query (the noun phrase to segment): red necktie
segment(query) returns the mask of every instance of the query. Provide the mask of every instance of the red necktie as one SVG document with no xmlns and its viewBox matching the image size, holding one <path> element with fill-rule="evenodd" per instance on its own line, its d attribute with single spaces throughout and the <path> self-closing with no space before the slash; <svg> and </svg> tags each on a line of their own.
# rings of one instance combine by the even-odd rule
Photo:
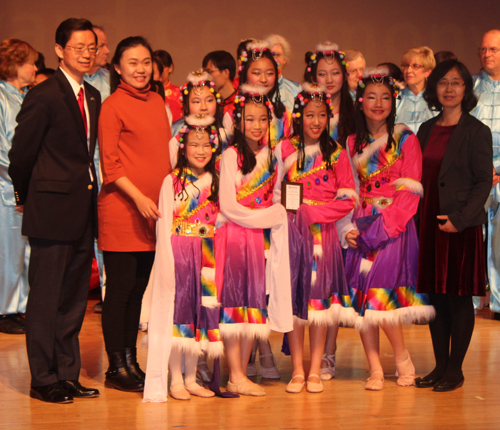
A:
<svg viewBox="0 0 500 430">
<path fill-rule="evenodd" d="M 80 88 L 80 90 L 78 94 L 78 103 L 81 113 L 83 120 L 86 136 L 88 132 L 87 125 L 87 121 L 84 104 L 84 97 L 83 88 Z"/>
</svg>

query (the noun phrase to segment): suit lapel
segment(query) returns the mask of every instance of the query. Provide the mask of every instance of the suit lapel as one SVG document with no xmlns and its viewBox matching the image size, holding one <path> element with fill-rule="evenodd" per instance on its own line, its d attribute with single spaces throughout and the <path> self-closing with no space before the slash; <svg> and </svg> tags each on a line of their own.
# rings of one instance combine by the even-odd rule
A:
<svg viewBox="0 0 500 430">
<path fill-rule="evenodd" d="M 62 90 L 64 94 L 64 100 L 73 118 L 79 134 L 86 149 L 87 147 L 87 138 L 84 125 L 83 120 L 79 106 L 74 92 L 71 86 L 66 77 L 59 68 L 54 75 L 58 80 L 61 86 Z"/>
<path fill-rule="evenodd" d="M 461 116 L 459 121 L 449 140 L 442 162 L 439 175 L 440 179 L 447 171 L 453 163 L 454 159 L 458 153 L 461 146 L 464 140 L 466 133 L 463 132 L 464 126 L 464 122 L 466 122 L 468 114 L 464 112 Z"/>
<path fill-rule="evenodd" d="M 96 104 L 97 102 L 91 93 L 88 88 L 87 83 L 84 83 L 85 91 L 85 95 L 89 112 L 90 141 L 89 145 L 90 145 L 89 151 L 90 155 L 94 153 L 97 135 L 97 108 Z"/>
<path fill-rule="evenodd" d="M 430 120 L 431 121 L 429 125 L 430 126 L 426 128 L 426 133 L 423 137 L 422 141 L 421 142 L 420 141 L 422 154 L 423 154 L 428 143 L 430 136 L 435 125 L 438 120 L 441 116 L 443 114 L 439 114 L 439 115 Z"/>
</svg>

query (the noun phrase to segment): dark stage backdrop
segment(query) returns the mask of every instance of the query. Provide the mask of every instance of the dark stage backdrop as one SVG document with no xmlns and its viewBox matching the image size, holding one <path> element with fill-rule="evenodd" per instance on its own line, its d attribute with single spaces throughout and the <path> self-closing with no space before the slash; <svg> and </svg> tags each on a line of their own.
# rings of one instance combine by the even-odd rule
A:
<svg viewBox="0 0 500 430">
<path fill-rule="evenodd" d="M 435 51 L 451 49 L 475 74 L 479 67 L 477 51 L 483 32 L 493 28 L 500 28 L 500 2 L 496 0 L 422 0 L 418 1 L 330 0 L 291 0 L 287 1 L 259 0 L 174 1 L 166 0 L 0 0 L 0 39 L 15 37 L 25 40 L 45 55 L 47 67 L 55 67 L 54 34 L 58 24 L 68 17 L 84 17 L 105 28 L 112 53 L 118 42 L 127 36 L 140 35 L 147 37 L 154 49 L 165 49 L 172 54 L 176 68 L 171 78 L 176 85 L 182 84 L 188 72 L 200 67 L 203 56 L 210 51 L 224 49 L 235 55 L 236 46 L 242 38 L 251 37 L 261 38 L 270 33 L 277 33 L 288 39 L 293 49 L 292 63 L 284 70 L 284 76 L 302 82 L 305 51 L 314 49 L 320 41 L 329 40 L 339 45 L 341 49 L 356 49 L 364 52 L 368 66 L 387 61 L 400 64 L 401 54 L 408 48 L 419 45 L 427 45 Z"/>
</svg>

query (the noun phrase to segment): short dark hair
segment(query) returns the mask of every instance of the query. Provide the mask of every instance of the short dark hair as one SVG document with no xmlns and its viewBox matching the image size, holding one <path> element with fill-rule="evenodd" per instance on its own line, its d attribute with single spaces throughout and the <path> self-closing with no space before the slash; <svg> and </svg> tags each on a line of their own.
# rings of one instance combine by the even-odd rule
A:
<svg viewBox="0 0 500 430">
<path fill-rule="evenodd" d="M 55 70 L 51 68 L 42 68 L 36 72 L 36 76 L 41 75 L 47 76 L 48 77 L 53 76 L 56 71 L 57 70 Z"/>
<path fill-rule="evenodd" d="M 162 63 L 163 67 L 169 67 L 174 66 L 174 64 L 171 55 L 165 50 L 157 50 L 155 51 L 154 52 L 154 57 L 160 61 Z"/>
<path fill-rule="evenodd" d="M 437 64 L 441 63 L 441 62 L 446 60 L 453 59 L 457 60 L 457 57 L 453 52 L 449 51 L 440 51 L 436 53 L 435 52 L 434 56 L 436 63 Z"/>
<path fill-rule="evenodd" d="M 89 20 L 81 18 L 80 19 L 74 18 L 69 18 L 61 23 L 56 30 L 55 39 L 56 44 L 57 44 L 64 48 L 74 32 L 81 31 L 90 31 L 94 34 L 96 43 L 97 45 L 97 37 L 93 29 L 93 24 Z"/>
<path fill-rule="evenodd" d="M 473 90 L 473 82 L 472 77 L 466 66 L 462 63 L 454 59 L 450 59 L 442 62 L 437 65 L 428 77 L 427 84 L 423 97 L 431 110 L 442 111 L 442 106 L 438 99 L 437 92 L 437 84 L 447 73 L 455 68 L 465 83 L 464 96 L 461 103 L 462 112 L 470 112 L 477 104 L 477 99 Z"/>
<path fill-rule="evenodd" d="M 217 67 L 221 71 L 225 70 L 229 70 L 229 78 L 232 82 L 234 80 L 236 73 L 236 62 L 233 56 L 229 52 L 221 50 L 213 51 L 207 54 L 204 58 L 202 64 L 203 68 L 207 67 L 209 61 L 211 61 L 215 67 Z"/>
</svg>

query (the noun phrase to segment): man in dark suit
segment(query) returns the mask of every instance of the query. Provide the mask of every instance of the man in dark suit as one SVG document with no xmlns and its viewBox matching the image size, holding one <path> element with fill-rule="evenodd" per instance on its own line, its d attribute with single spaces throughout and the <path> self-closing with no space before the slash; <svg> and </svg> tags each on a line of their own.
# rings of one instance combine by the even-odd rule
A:
<svg viewBox="0 0 500 430">
<path fill-rule="evenodd" d="M 89 20 L 72 18 L 61 23 L 56 32 L 55 50 L 60 62 L 60 67 L 53 76 L 29 92 L 17 117 L 17 125 L 10 156 L 9 174 L 13 182 L 17 202 L 23 214 L 22 234 L 29 237 L 31 252 L 29 275 L 30 290 L 26 313 L 26 331 L 27 349 L 32 379 L 30 397 L 54 403 L 71 403 L 74 397 L 97 397 L 99 390 L 82 387 L 78 381 L 81 364 L 78 338 L 86 308 L 93 253 L 93 239 L 97 232 L 97 204 L 96 172 L 92 161 L 95 148 L 100 101 L 100 92 L 83 81 L 83 76 L 92 67 L 96 53 L 96 38 Z"/>
</svg>

